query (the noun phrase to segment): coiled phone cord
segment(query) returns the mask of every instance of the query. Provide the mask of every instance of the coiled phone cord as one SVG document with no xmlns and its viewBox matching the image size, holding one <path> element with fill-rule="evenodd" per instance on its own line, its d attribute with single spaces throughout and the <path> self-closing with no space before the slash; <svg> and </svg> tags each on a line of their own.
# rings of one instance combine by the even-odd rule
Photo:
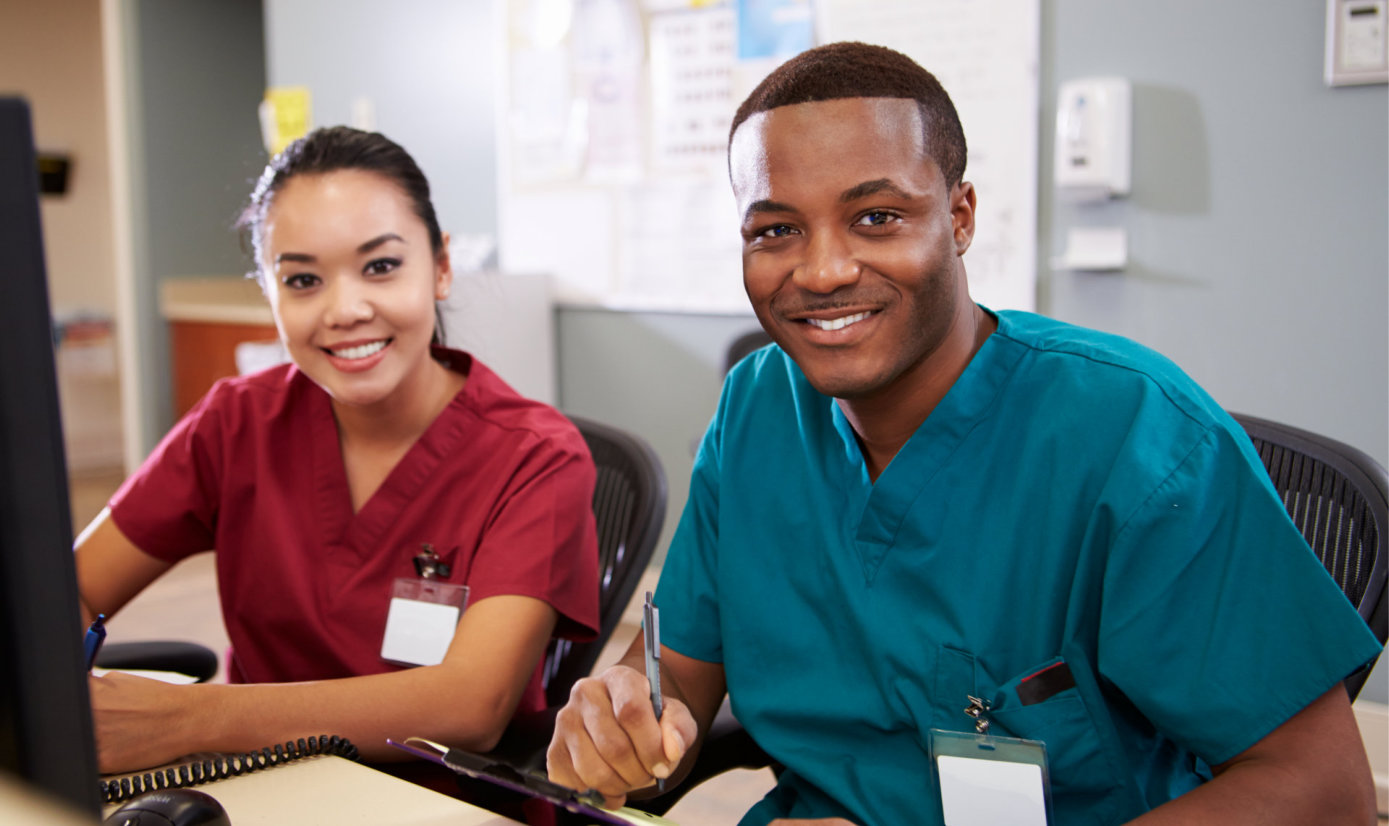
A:
<svg viewBox="0 0 1389 826">
<path fill-rule="evenodd" d="M 250 773 L 312 756 L 329 755 L 355 760 L 359 758 L 358 750 L 349 740 L 336 735 L 322 735 L 279 744 L 258 751 L 236 754 L 218 754 L 205 759 L 143 774 L 101 781 L 100 785 L 102 801 L 108 804 L 122 802 L 146 792 L 164 789 L 189 787 Z"/>
</svg>

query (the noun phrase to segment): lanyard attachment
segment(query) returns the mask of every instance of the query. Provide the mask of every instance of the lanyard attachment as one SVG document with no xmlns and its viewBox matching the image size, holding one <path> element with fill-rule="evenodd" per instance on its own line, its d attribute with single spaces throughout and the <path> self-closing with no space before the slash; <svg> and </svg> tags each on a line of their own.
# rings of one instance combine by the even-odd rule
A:
<svg viewBox="0 0 1389 826">
<path fill-rule="evenodd" d="M 428 580 L 441 579 L 447 579 L 451 573 L 451 566 L 441 561 L 431 544 L 424 542 L 421 546 L 421 552 L 414 556 L 412 561 L 418 576 L 422 579 Z"/>
</svg>

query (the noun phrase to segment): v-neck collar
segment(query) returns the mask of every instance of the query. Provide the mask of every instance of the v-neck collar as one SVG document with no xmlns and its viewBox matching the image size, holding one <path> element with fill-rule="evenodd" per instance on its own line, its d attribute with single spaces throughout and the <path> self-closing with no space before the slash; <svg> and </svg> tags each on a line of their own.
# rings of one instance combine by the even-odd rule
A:
<svg viewBox="0 0 1389 826">
<path fill-rule="evenodd" d="M 1015 345 L 1008 333 L 1007 316 L 993 313 L 999 324 L 922 425 L 916 430 L 874 482 L 869 480 L 868 469 L 852 425 L 836 401 L 829 398 L 833 422 L 846 450 L 848 478 L 844 480 L 847 489 L 854 492 L 850 500 L 863 510 L 853 538 L 867 586 L 871 584 L 893 544 L 910 509 L 930 505 L 918 502 L 932 480 L 982 418 L 1012 374 L 1024 350 Z"/>
<path fill-rule="evenodd" d="M 414 500 L 442 462 L 457 451 L 465 436 L 467 417 L 461 414 L 469 405 L 474 382 L 471 377 L 462 389 L 454 396 L 391 470 L 371 497 L 354 513 L 339 438 L 338 428 L 327 393 L 320 391 L 312 394 L 311 429 L 316 493 L 315 504 L 327 536 L 337 544 L 350 548 L 362 557 L 373 555 L 379 548 L 381 540 L 410 502 Z"/>
</svg>

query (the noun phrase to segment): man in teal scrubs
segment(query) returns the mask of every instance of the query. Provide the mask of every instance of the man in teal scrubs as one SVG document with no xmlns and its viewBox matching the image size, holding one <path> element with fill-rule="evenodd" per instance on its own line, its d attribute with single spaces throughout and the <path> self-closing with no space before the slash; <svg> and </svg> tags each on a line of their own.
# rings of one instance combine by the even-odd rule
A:
<svg viewBox="0 0 1389 826">
<path fill-rule="evenodd" d="M 745 290 L 774 342 L 734 369 L 695 463 L 689 499 L 661 577 L 664 716 L 653 715 L 638 640 L 622 664 L 579 684 L 558 720 L 548 759 L 552 780 L 602 791 L 613 803 L 661 778 L 681 776 L 726 691 L 740 721 L 786 770 L 743 823 L 812 818 L 862 824 L 940 824 L 942 811 L 930 731 L 973 732 L 972 706 L 999 735 L 1046 744 L 1054 824 L 1366 823 L 1375 809 L 1368 765 L 1341 681 L 1380 653 L 1379 645 L 1291 524 L 1244 432 L 1218 405 L 1169 361 L 1133 342 L 1021 312 L 991 312 L 970 300 L 962 256 L 973 240 L 975 192 L 963 178 L 966 146 L 952 104 L 933 77 L 901 54 L 861 44 L 835 44 L 806 52 L 774 72 L 738 110 L 730 142 L 730 171 L 742 222 Z"/>
</svg>

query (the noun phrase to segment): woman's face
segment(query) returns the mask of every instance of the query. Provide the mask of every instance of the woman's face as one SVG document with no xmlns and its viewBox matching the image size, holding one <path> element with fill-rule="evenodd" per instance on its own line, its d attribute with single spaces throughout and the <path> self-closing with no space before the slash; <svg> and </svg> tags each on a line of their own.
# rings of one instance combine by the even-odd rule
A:
<svg viewBox="0 0 1389 826">
<path fill-rule="evenodd" d="M 388 178 L 369 171 L 347 170 L 293 177 L 275 194 L 266 213 L 260 253 L 264 284 L 281 338 L 294 363 L 337 402 L 355 406 L 390 405 L 425 390 L 435 318 L 434 303 L 446 296 L 453 277 L 446 256 L 435 256 L 425 223 L 417 216 L 406 193 Z"/>
</svg>

